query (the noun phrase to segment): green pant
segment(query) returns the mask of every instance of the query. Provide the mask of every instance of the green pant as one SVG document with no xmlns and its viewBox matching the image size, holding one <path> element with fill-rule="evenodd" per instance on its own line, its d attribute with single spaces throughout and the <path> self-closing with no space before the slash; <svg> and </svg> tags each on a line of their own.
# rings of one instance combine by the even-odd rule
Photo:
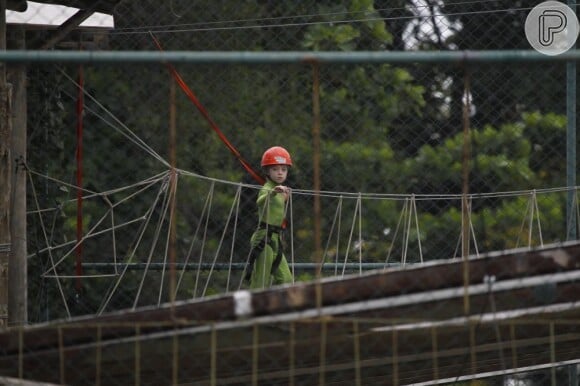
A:
<svg viewBox="0 0 580 386">
<path fill-rule="evenodd" d="M 253 265 L 253 269 L 250 280 L 250 287 L 253 289 L 270 287 L 270 283 L 277 284 L 292 283 L 292 274 L 290 270 L 284 254 L 282 253 L 278 268 L 272 273 L 272 266 L 281 247 L 279 236 L 277 233 L 273 233 L 261 252 L 260 252 Z M 265 230 L 258 230 L 253 235 L 251 240 L 252 248 L 256 248 L 267 235 Z"/>
</svg>

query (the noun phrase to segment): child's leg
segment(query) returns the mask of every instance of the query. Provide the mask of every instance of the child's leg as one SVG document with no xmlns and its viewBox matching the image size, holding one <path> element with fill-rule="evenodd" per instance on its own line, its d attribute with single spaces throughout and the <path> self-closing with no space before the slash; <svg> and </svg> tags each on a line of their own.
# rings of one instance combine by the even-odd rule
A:
<svg viewBox="0 0 580 386">
<path fill-rule="evenodd" d="M 292 283 L 293 279 L 290 269 L 285 256 L 283 254 L 278 268 L 273 274 L 274 278 L 274 284 L 281 284 Z"/>
<path fill-rule="evenodd" d="M 274 258 L 274 254 L 272 248 L 267 244 L 254 263 L 253 271 L 251 277 L 250 288 L 254 289 L 259 288 L 265 288 L 269 286 L 270 282 L 270 273 Z"/>
</svg>

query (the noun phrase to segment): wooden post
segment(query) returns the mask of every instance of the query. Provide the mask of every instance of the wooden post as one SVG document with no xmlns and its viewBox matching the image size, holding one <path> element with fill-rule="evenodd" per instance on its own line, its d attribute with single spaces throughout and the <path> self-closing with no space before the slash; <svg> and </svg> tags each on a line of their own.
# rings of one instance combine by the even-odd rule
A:
<svg viewBox="0 0 580 386">
<path fill-rule="evenodd" d="M 320 91 L 319 68 L 317 61 L 312 63 L 313 75 L 313 91 L 312 95 L 313 105 L 313 124 L 312 128 L 313 148 L 312 154 L 313 156 L 313 177 L 314 203 L 313 211 L 314 233 L 314 261 L 318 266 L 316 272 L 319 278 L 321 274 L 322 260 L 323 256 L 321 236 L 321 215 L 320 192 L 321 188 L 320 167 Z"/>
<path fill-rule="evenodd" d="M 26 65 L 18 64 L 7 67 L 7 78 L 12 87 L 12 128 L 11 159 L 14 164 L 11 170 L 12 180 L 10 214 L 11 251 L 8 264 L 10 275 L 8 279 L 8 325 L 23 325 L 28 323 L 27 302 L 27 229 L 26 206 L 26 188 L 27 176 L 25 168 L 26 158 L 27 128 Z M 26 49 L 25 38 L 25 30 L 21 27 L 10 28 L 7 46 L 11 49 Z"/>
<path fill-rule="evenodd" d="M 0 63 L 0 327 L 6 327 L 8 319 L 8 261 L 11 248 L 10 217 L 11 174 L 12 168 L 10 147 L 11 143 L 10 92 L 6 79 L 5 63 Z M 6 50 L 6 0 L 0 0 L 0 50 Z"/>
</svg>

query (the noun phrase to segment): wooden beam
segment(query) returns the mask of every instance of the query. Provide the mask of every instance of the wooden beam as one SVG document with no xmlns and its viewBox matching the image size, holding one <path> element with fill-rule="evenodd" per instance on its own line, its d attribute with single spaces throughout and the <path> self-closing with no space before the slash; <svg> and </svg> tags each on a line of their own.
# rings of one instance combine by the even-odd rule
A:
<svg viewBox="0 0 580 386">
<path fill-rule="evenodd" d="M 80 10 L 71 17 L 59 27 L 51 38 L 40 46 L 39 49 L 43 50 L 52 49 L 57 44 L 61 41 L 83 22 L 91 16 L 95 12 L 91 8 L 86 10 Z"/>
</svg>

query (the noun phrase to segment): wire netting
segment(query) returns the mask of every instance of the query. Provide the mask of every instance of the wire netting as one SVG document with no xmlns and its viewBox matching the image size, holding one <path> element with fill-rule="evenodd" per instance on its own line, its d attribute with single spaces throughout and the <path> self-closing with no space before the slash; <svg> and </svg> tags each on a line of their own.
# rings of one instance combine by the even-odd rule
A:
<svg viewBox="0 0 580 386">
<path fill-rule="evenodd" d="M 316 279 L 347 278 L 374 270 L 409 267 L 516 248 L 533 248 L 577 238 L 578 211 L 575 186 L 567 186 L 577 164 L 568 162 L 567 144 L 572 140 L 567 129 L 570 101 L 570 61 L 422 61 L 323 63 L 306 59 L 297 63 L 249 63 L 242 60 L 216 63 L 145 63 L 120 61 L 103 63 L 27 63 L 27 164 L 29 322 L 35 323 L 163 305 L 173 301 L 197 301 L 250 288 L 244 272 L 254 251 L 249 239 L 258 226 L 256 199 L 260 186 L 239 163 L 240 157 L 259 171 L 262 153 L 274 144 L 290 151 L 293 162 L 286 183 L 293 191 L 286 203 L 285 255 L 292 273 L 292 284 L 309 283 Z M 26 17 L 43 19 L 34 27 L 24 25 L 26 48 L 119 52 L 160 50 L 192 52 L 306 52 L 423 52 L 497 50 L 498 57 L 509 50 L 530 49 L 523 30 L 527 14 L 539 1 L 274 1 L 122 1 L 96 3 L 100 13 L 59 37 L 56 27 L 68 18 L 62 11 L 37 10 Z M 278 344 L 278 334 L 252 331 L 222 339 L 239 339 L 239 346 Z M 361 380 L 353 369 L 324 380 L 317 371 L 301 384 L 340 384 L 339 377 Z M 21 37 L 20 22 L 9 21 L 18 14 L 8 12 L 8 49 Z M 488 377 L 489 384 L 525 384 L 536 376 L 531 373 L 519 380 L 516 376 Z M 171 340 L 154 336 L 142 349 L 169 348 Z M 565 370 L 540 373 L 538 383 L 568 377 Z M 249 366 L 241 383 L 258 385 L 259 371 Z M 162 384 L 168 380 L 152 376 L 132 379 L 137 384 Z M 231 369 L 246 366 L 251 350 L 231 362 Z M 354 324 L 326 327 L 357 336 Z M 274 368 L 286 369 L 287 353 L 281 353 Z M 306 356 L 295 367 L 310 368 L 315 360 Z M 309 340 L 310 330 L 293 338 L 302 344 Z M 227 138 L 239 154 L 233 154 L 217 131 Z M 222 368 L 222 374 L 234 384 L 234 376 Z M 351 347 L 346 350 L 353 359 L 358 349 Z M 124 355 L 114 350 L 102 356 Z M 221 378 L 213 372 L 205 380 Z M 213 355 L 202 350 L 195 355 Z"/>
</svg>

